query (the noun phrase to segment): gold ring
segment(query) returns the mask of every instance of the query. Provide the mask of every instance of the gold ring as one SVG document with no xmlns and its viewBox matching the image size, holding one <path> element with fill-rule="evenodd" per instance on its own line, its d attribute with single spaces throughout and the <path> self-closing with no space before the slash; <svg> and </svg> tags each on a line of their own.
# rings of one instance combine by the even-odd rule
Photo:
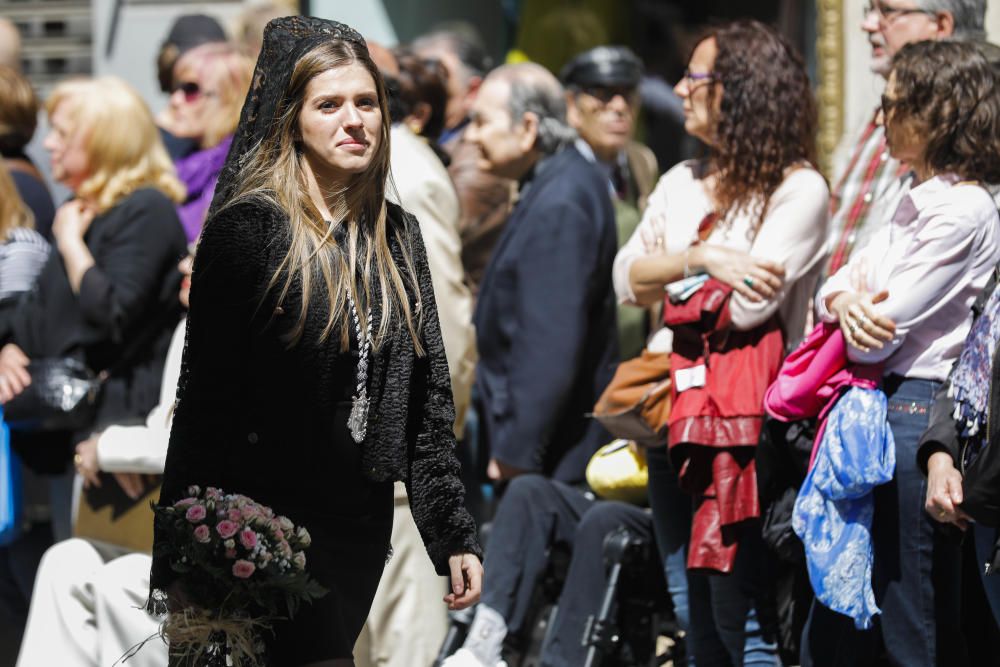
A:
<svg viewBox="0 0 1000 667">
<path fill-rule="evenodd" d="M 82 456 L 78 453 L 74 455 L 74 462 L 75 466 L 79 467 L 82 464 L 83 460 Z"/>
</svg>

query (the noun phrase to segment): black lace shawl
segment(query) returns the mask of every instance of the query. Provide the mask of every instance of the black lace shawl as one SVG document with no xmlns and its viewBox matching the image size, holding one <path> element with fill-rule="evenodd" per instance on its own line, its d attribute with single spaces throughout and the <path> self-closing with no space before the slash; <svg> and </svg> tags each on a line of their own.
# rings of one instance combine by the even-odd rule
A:
<svg viewBox="0 0 1000 667">
<path fill-rule="evenodd" d="M 225 487 L 228 480 L 253 480 L 270 475 L 269 467 L 295 465 L 295 485 L 284 496 L 323 485 L 323 471 L 312 469 L 294 453 L 294 443 L 269 443 L 264 433 L 279 433 L 295 416 L 274 413 L 266 401 L 257 409 L 248 409 L 246 396 L 266 395 L 267 388 L 289 386 L 259 369 L 285 367 L 277 352 L 261 357 L 260 347 L 239 347 L 244 339 L 267 336 L 266 320 L 274 305 L 266 301 L 267 281 L 288 249 L 287 214 L 262 201 L 243 201 L 224 206 L 234 191 L 240 161 L 266 134 L 295 61 L 324 39 L 346 39 L 363 43 L 358 33 L 338 23 L 299 16 L 276 19 L 268 25 L 253 84 L 199 244 L 193 277 L 186 341 L 160 503 L 174 503 L 185 495 L 188 485 Z M 409 295 L 413 312 L 422 311 L 421 341 L 427 354 L 418 358 L 406 327 L 397 326 L 372 356 L 368 384 L 371 406 L 366 437 L 361 446 L 364 474 L 374 481 L 406 481 L 411 509 L 431 559 L 440 574 L 447 574 L 449 556 L 465 552 L 481 555 L 474 522 L 464 506 L 464 491 L 454 450 L 454 410 L 449 375 L 425 250 L 416 219 L 389 202 L 387 223 L 390 251 L 398 266 L 410 256 L 420 291 Z M 308 331 L 322 328 L 327 311 L 317 302 L 309 311 L 306 334 L 293 352 L 300 365 L 317 371 L 298 380 L 321 392 L 328 384 L 322 361 L 335 343 L 319 343 Z M 156 553 L 162 537 L 155 535 L 149 611 L 166 612 L 166 590 L 175 577 L 166 559 Z M 300 284 L 293 284 L 286 303 L 300 299 Z M 373 321 L 379 321 L 379 298 L 373 301 Z M 325 435 L 318 430 L 305 435 L 320 438 Z"/>
</svg>

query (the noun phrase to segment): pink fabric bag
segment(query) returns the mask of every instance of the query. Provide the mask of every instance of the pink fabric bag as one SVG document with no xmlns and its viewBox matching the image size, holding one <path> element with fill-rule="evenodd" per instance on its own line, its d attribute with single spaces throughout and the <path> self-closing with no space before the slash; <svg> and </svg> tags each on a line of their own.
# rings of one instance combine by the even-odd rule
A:
<svg viewBox="0 0 1000 667">
<path fill-rule="evenodd" d="M 826 416 L 844 389 L 850 386 L 876 388 L 880 385 L 883 364 L 865 365 L 856 364 L 848 362 L 846 341 L 837 323 L 820 323 L 784 361 L 776 379 L 765 392 L 764 403 L 765 410 L 771 417 L 784 422 L 802 419 L 817 418 L 820 422 L 810 462 L 810 468 L 816 453 L 816 444 L 821 440 Z"/>
</svg>

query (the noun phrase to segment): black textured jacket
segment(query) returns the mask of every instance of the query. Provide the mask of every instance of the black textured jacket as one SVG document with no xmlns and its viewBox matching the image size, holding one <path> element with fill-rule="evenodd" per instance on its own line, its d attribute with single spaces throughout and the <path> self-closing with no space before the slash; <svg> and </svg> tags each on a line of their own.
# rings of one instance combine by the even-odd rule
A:
<svg viewBox="0 0 1000 667">
<path fill-rule="evenodd" d="M 927 475 L 927 464 L 931 455 L 939 451 L 947 451 L 963 475 L 963 498 L 962 509 L 978 522 L 989 526 L 1000 527 L 1000 434 L 1000 348 L 997 349 L 991 365 L 986 443 L 969 467 L 963 464 L 964 444 L 953 416 L 955 404 L 949 395 L 950 378 L 938 390 L 931 411 L 928 427 L 918 445 L 917 462 L 920 469 Z M 1000 266 L 997 266 L 984 290 L 973 305 L 974 321 L 981 315 L 986 304 L 1000 280 Z"/>
<path fill-rule="evenodd" d="M 166 462 L 161 502 L 169 504 L 184 496 L 189 485 L 213 486 L 252 497 L 299 522 L 303 516 L 320 519 L 338 514 L 329 501 L 324 454 L 333 430 L 333 403 L 346 394 L 332 372 L 339 349 L 339 335 L 318 343 L 329 312 L 327 299 L 312 298 L 302 339 L 290 349 L 283 337 L 297 319 L 302 287 L 294 285 L 279 308 L 280 286 L 268 291 L 266 285 L 290 247 L 287 216 L 268 204 L 247 202 L 231 206 L 207 221 L 195 261 L 178 398 Z M 371 404 L 362 456 L 364 474 L 373 481 L 405 480 L 413 515 L 437 572 L 447 574 L 449 556 L 465 551 L 481 555 L 472 518 L 465 509 L 453 434 L 454 413 L 447 362 L 442 342 L 425 250 L 415 218 L 389 203 L 388 234 L 392 255 L 400 267 L 409 252 L 420 284 L 420 295 L 410 294 L 411 308 L 423 308 L 422 340 L 427 355 L 418 358 L 406 326 L 397 326 L 372 356 L 367 386 Z M 154 557 L 152 587 L 165 589 L 171 580 L 170 568 L 162 558 Z M 407 248 L 400 247 L 392 230 L 401 228 Z M 377 297 L 372 305 L 373 322 L 381 317 Z"/>
</svg>

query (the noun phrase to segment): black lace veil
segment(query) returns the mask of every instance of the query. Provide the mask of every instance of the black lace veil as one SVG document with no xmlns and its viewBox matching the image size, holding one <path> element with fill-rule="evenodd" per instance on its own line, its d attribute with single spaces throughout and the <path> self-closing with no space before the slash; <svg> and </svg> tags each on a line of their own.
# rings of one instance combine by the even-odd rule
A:
<svg viewBox="0 0 1000 667">
<path fill-rule="evenodd" d="M 208 216 L 209 220 L 218 209 L 232 198 L 238 187 L 237 176 L 243 162 L 253 148 L 270 135 L 274 127 L 275 115 L 296 63 L 303 56 L 318 45 L 329 40 L 343 40 L 351 42 L 367 52 L 365 40 L 358 32 L 346 25 L 335 21 L 306 16 L 289 16 L 271 20 L 265 28 L 262 48 L 257 61 L 250 87 L 226 162 L 220 174 Z"/>
</svg>

